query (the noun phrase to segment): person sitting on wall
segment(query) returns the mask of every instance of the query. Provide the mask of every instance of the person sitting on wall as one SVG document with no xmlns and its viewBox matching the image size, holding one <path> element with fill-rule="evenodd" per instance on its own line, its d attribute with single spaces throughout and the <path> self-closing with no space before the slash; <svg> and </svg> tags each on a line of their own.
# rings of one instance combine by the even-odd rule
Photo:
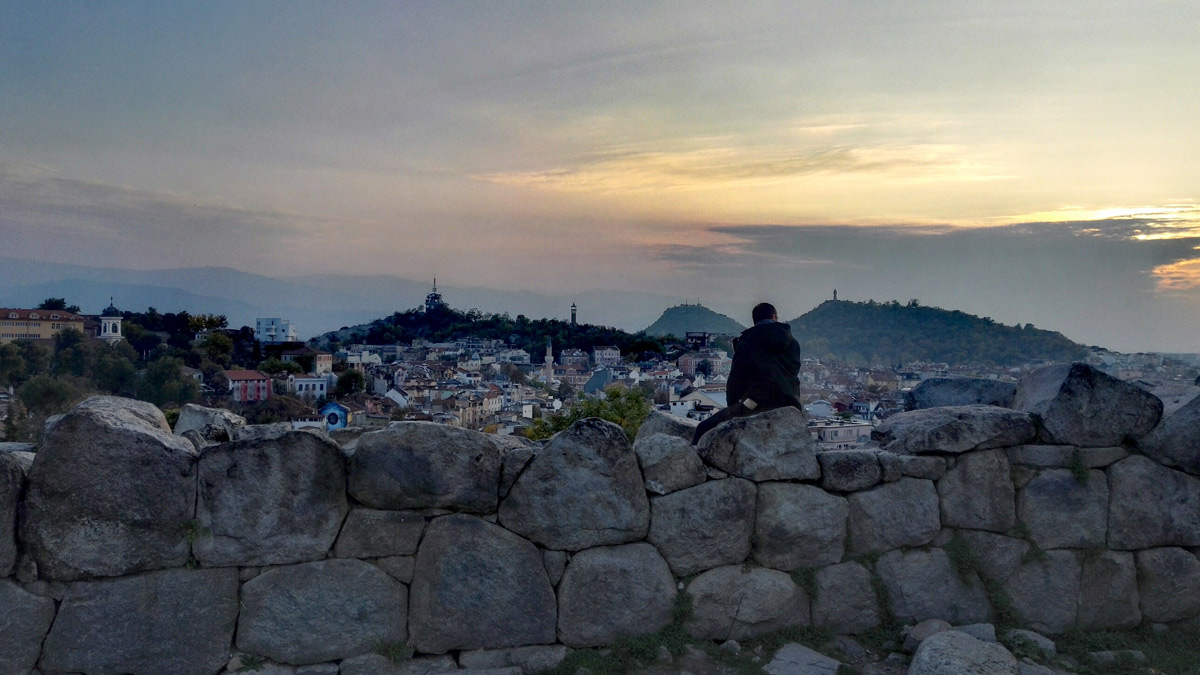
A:
<svg viewBox="0 0 1200 675">
<path fill-rule="evenodd" d="M 780 322 L 775 308 L 770 303 L 760 303 L 752 309 L 753 325 L 733 340 L 734 354 L 727 386 L 728 406 L 700 423 L 696 430 L 692 443 L 696 445 L 704 434 L 724 421 L 783 407 L 792 406 L 803 409 L 799 393 L 798 375 L 801 364 L 801 349 L 788 324 Z"/>
</svg>

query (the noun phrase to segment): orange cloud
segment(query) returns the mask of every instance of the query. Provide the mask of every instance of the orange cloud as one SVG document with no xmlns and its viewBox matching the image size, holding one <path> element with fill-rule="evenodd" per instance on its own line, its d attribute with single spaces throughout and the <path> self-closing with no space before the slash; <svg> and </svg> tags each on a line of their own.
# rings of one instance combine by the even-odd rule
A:
<svg viewBox="0 0 1200 675">
<path fill-rule="evenodd" d="M 1158 279 L 1157 288 L 1162 291 L 1184 291 L 1200 287 L 1200 258 L 1193 258 L 1155 267 L 1152 273 Z"/>
</svg>

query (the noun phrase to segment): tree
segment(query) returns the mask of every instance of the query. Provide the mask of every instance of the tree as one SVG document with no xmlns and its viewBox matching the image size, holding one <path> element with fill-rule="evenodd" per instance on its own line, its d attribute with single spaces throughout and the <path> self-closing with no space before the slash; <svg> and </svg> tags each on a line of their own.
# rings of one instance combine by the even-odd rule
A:
<svg viewBox="0 0 1200 675">
<path fill-rule="evenodd" d="M 73 384 L 67 380 L 41 375 L 30 380 L 23 385 L 18 393 L 21 401 L 29 410 L 41 416 L 46 417 L 63 412 L 74 402 L 82 398 L 82 392 Z"/>
<path fill-rule="evenodd" d="M 272 358 L 262 361 L 259 365 L 258 370 L 271 375 L 280 373 L 299 374 L 304 372 L 299 364 L 292 362 L 287 362 Z"/>
<path fill-rule="evenodd" d="M 228 327 L 228 321 L 224 315 L 202 314 L 188 316 L 187 327 L 194 333 L 199 333 L 220 330 Z"/>
<path fill-rule="evenodd" d="M 637 389 L 626 389 L 616 386 L 612 386 L 605 390 L 604 398 L 587 399 L 579 402 L 563 413 L 555 413 L 534 421 L 526 435 L 530 438 L 536 440 L 548 438 L 579 420 L 591 417 L 597 417 L 621 426 L 630 441 L 636 436 L 637 430 L 652 410 L 649 402 Z"/>
<path fill-rule="evenodd" d="M 513 382 L 517 384 L 524 384 L 526 381 L 526 377 L 523 371 L 516 365 L 512 363 L 503 363 L 500 367 L 500 373 L 506 376 Z"/>
<path fill-rule="evenodd" d="M 24 381 L 26 364 L 20 348 L 12 343 L 0 344 L 0 386 L 15 386 Z"/>
<path fill-rule="evenodd" d="M 361 391 L 365 388 L 365 378 L 361 372 L 353 369 L 347 369 L 338 377 L 336 385 L 335 392 L 338 397 L 348 396 Z"/>
<path fill-rule="evenodd" d="M 35 309 L 50 310 L 62 310 L 71 313 L 78 314 L 82 311 L 78 305 L 67 305 L 65 298 L 47 298 Z"/>
<path fill-rule="evenodd" d="M 9 401 L 4 427 L 4 439 L 8 442 L 15 442 L 19 440 L 20 433 L 17 421 L 22 414 L 20 400 L 15 398 Z"/>
<path fill-rule="evenodd" d="M 137 397 L 161 407 L 169 405 L 180 406 L 199 398 L 199 388 L 195 380 L 184 375 L 181 370 L 183 364 L 180 359 L 172 357 L 164 357 L 155 361 L 148 366 L 137 385 Z"/>
</svg>

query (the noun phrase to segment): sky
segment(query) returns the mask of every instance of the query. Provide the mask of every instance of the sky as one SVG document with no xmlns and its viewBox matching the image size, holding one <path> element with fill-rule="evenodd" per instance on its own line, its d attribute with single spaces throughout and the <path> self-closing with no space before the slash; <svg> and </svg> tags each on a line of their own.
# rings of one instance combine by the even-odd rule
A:
<svg viewBox="0 0 1200 675">
<path fill-rule="evenodd" d="M 636 2 L 23 2 L 0 0 L 0 255 L 139 270 L 223 266 L 269 275 L 385 274 L 457 284 L 566 294 L 595 288 L 650 291 L 702 303 L 746 323 L 753 303 L 771 300 L 788 319 L 831 297 L 919 302 L 1063 332 L 1076 341 L 1127 351 L 1200 352 L 1200 2 L 1107 1 L 878 3 L 798 0 L 778 3 Z M 381 315 L 398 308 L 381 298 Z"/>
</svg>

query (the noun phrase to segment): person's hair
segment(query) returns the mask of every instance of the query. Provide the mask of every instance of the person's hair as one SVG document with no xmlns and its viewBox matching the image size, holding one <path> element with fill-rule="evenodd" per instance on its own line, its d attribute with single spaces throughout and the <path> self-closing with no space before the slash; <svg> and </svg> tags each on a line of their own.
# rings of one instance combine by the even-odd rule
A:
<svg viewBox="0 0 1200 675">
<path fill-rule="evenodd" d="M 777 314 L 775 307 L 769 303 L 760 303 L 753 308 L 752 313 L 752 319 L 755 324 L 761 321 L 773 318 Z"/>
</svg>

